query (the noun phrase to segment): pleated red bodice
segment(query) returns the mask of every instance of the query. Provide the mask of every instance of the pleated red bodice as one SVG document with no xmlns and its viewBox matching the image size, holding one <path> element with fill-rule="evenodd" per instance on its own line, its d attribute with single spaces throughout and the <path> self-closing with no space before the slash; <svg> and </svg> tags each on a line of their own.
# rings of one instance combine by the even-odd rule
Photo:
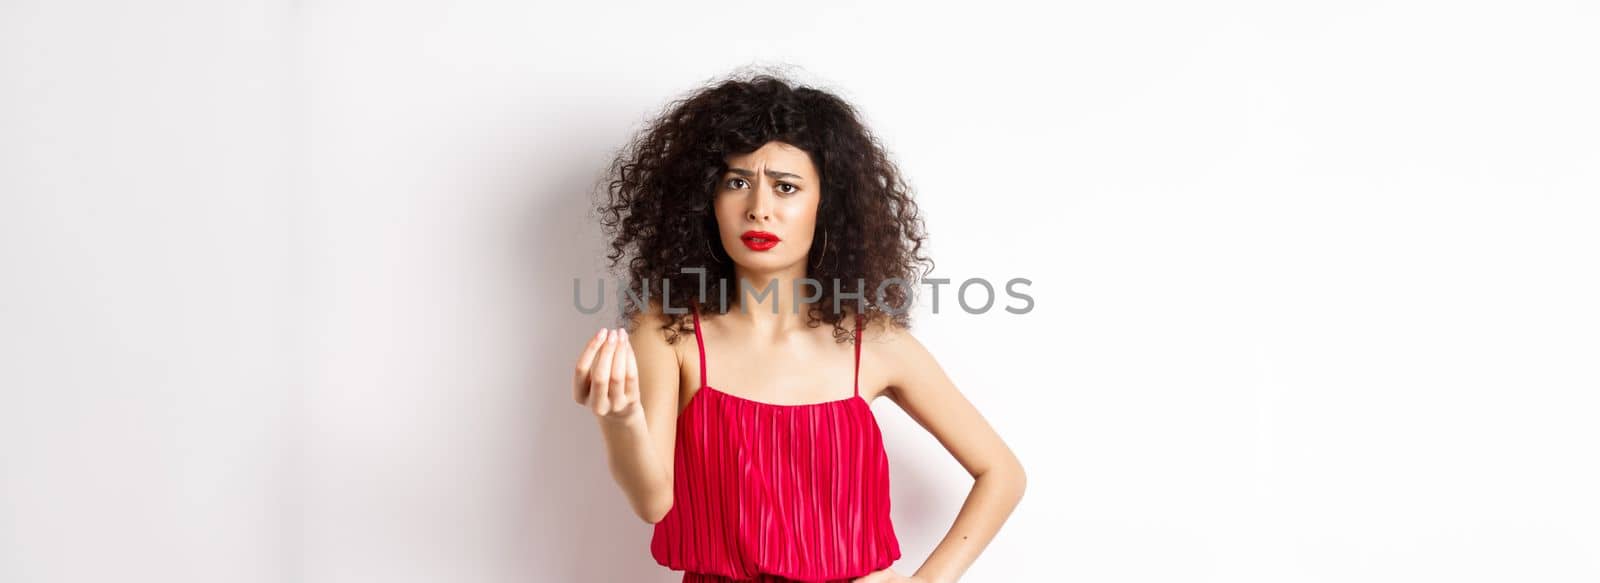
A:
<svg viewBox="0 0 1600 583">
<path fill-rule="evenodd" d="M 754 401 L 716 390 L 706 382 L 706 357 L 697 306 L 694 313 L 696 341 L 700 352 L 700 387 L 679 416 L 674 457 L 674 505 L 654 528 L 650 551 L 660 565 L 685 572 L 685 583 L 761 582 L 844 582 L 890 566 L 902 555 L 890 517 L 889 468 L 880 430 L 868 402 L 859 395 L 861 319 L 856 319 L 854 397 L 819 403 L 787 405 Z"/>
</svg>

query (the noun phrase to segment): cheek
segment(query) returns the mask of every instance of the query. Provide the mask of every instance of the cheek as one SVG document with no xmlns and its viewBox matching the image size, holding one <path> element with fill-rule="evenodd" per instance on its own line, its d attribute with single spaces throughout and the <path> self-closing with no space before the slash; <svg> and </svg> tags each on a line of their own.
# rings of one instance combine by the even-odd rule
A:
<svg viewBox="0 0 1600 583">
<path fill-rule="evenodd" d="M 814 208 L 807 211 L 805 218 L 802 222 L 806 225 L 807 232 L 810 232 L 818 227 L 818 219 L 819 219 L 817 211 Z"/>
<path fill-rule="evenodd" d="M 807 200 L 792 200 L 787 204 L 783 208 L 784 213 L 789 222 L 797 224 L 811 224 L 816 222 L 818 211 L 818 200 L 811 198 Z"/>
<path fill-rule="evenodd" d="M 725 231 L 730 228 L 730 225 L 737 225 L 739 221 L 738 211 L 723 197 L 714 202 L 713 210 L 715 219 L 718 225 L 719 231 Z"/>
</svg>

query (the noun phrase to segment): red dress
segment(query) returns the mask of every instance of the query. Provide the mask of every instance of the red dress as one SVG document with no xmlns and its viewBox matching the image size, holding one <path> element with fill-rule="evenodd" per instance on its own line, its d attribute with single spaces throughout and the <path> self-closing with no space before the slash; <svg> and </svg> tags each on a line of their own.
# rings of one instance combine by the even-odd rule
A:
<svg viewBox="0 0 1600 583">
<path fill-rule="evenodd" d="M 855 319 L 855 396 L 821 403 L 788 405 L 759 402 L 721 392 L 706 383 L 706 358 L 697 305 L 694 312 L 696 341 L 700 351 L 701 386 L 678 417 L 674 459 L 674 505 L 654 527 L 650 551 L 660 565 L 685 572 L 683 582 L 704 583 L 739 581 L 780 582 L 845 582 L 888 567 L 902 555 L 890 518 L 889 468 L 880 430 L 868 403 L 859 393 L 861 319 Z"/>
</svg>

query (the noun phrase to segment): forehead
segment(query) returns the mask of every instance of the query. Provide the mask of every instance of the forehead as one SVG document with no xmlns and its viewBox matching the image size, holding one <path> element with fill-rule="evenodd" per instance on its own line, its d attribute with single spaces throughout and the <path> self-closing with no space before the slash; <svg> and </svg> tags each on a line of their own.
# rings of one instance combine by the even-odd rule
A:
<svg viewBox="0 0 1600 583">
<path fill-rule="evenodd" d="M 772 141 L 765 144 L 753 152 L 730 154 L 725 157 L 728 166 L 754 170 L 760 168 L 766 168 L 808 176 L 815 175 L 815 169 L 808 153 L 804 150 L 784 142 Z"/>
</svg>

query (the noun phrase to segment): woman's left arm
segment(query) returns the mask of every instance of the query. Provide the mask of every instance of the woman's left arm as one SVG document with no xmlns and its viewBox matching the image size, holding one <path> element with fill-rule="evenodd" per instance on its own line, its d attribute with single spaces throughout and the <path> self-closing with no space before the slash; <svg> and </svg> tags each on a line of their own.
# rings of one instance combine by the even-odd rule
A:
<svg viewBox="0 0 1600 583">
<path fill-rule="evenodd" d="M 1020 461 L 980 413 L 959 391 L 926 348 L 906 330 L 895 324 L 873 326 L 864 346 L 870 347 L 874 357 L 862 361 L 883 368 L 888 380 L 886 395 L 939 441 L 976 480 L 949 531 L 910 579 L 919 583 L 952 583 L 958 580 L 990 542 L 1018 504 L 1024 492 L 1026 480 Z M 882 581 L 896 581 L 890 573 L 883 573 Z M 869 577 L 858 581 L 876 581 Z"/>
</svg>

